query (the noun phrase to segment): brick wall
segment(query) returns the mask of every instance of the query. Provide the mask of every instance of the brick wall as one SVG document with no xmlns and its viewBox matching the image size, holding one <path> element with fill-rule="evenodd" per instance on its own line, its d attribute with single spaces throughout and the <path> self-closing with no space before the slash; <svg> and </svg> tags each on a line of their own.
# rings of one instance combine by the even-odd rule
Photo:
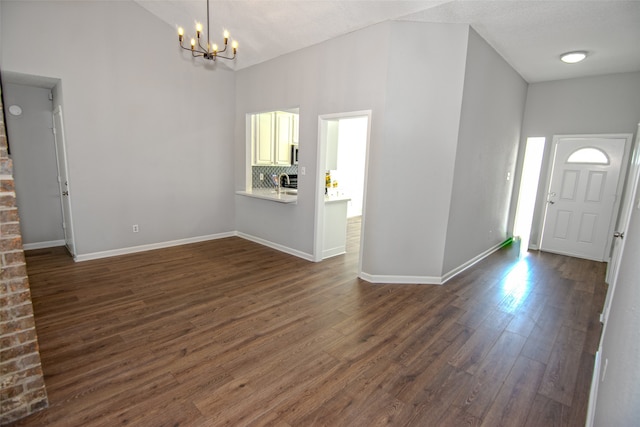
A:
<svg viewBox="0 0 640 427">
<path fill-rule="evenodd" d="M 0 426 L 16 420 L 48 407 L 48 403 L 41 365 L 32 306 L 30 290 L 27 274 L 17 208 L 15 202 L 15 192 L 12 163 L 8 156 L 6 135 L 2 110 L 3 106 L 0 99 L 0 281 Z"/>
</svg>

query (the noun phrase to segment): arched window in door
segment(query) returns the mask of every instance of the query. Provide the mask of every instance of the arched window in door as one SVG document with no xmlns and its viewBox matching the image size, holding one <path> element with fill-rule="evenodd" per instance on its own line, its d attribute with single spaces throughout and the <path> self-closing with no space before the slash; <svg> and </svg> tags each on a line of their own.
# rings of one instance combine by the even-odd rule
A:
<svg viewBox="0 0 640 427">
<path fill-rule="evenodd" d="M 602 151 L 600 149 L 588 147 L 589 148 L 582 148 L 575 151 L 568 157 L 566 163 L 575 163 L 598 164 L 607 165 L 610 163 L 608 158 L 606 154 Z"/>
</svg>

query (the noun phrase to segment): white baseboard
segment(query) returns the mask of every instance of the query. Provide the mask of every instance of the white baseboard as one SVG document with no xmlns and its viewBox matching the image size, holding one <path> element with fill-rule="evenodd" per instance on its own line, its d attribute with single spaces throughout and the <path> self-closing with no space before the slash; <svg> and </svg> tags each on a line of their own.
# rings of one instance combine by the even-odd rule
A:
<svg viewBox="0 0 640 427">
<path fill-rule="evenodd" d="M 345 254 L 346 253 L 345 246 L 334 247 L 336 248 L 327 249 L 323 250 L 322 257 L 323 260 L 329 258 L 336 256 Z"/>
<path fill-rule="evenodd" d="M 503 242 L 498 244 L 448 272 L 442 276 L 413 276 L 391 275 L 374 275 L 363 272 L 360 273 L 359 277 L 364 280 L 373 283 L 408 284 L 432 284 L 441 285 L 455 276 L 498 250 L 511 242 L 513 238 L 509 238 Z"/>
<path fill-rule="evenodd" d="M 600 379 L 601 355 L 601 350 L 598 350 L 595 355 L 595 360 L 590 391 L 588 404 L 587 411 L 587 418 L 585 423 L 585 427 L 592 427 L 594 423 L 596 401 Z"/>
<path fill-rule="evenodd" d="M 363 272 L 361 272 L 359 277 L 364 280 L 371 283 L 403 284 L 431 284 L 442 285 L 441 278 L 436 276 L 415 276 L 393 275 L 374 275 Z"/>
<path fill-rule="evenodd" d="M 237 232 L 237 236 L 256 243 L 269 247 L 288 254 L 310 261 L 315 262 L 313 255 L 300 251 L 257 237 L 240 232 Z"/>
<path fill-rule="evenodd" d="M 226 232 L 215 234 L 195 237 L 163 242 L 149 244 L 98 252 L 76 255 L 74 260 L 79 262 L 116 256 L 129 254 L 146 251 L 165 248 L 199 242 L 237 236 L 237 232 Z"/>
<path fill-rule="evenodd" d="M 450 279 L 473 265 L 487 257 L 506 245 L 512 242 L 513 238 L 508 238 L 508 239 L 488 249 L 470 260 L 446 273 L 442 277 L 442 282 L 443 284 Z"/>
<path fill-rule="evenodd" d="M 27 243 L 23 244 L 23 249 L 26 250 L 30 250 L 47 248 L 65 246 L 65 240 L 53 240 L 55 241 L 50 241 L 31 243 Z"/>
</svg>

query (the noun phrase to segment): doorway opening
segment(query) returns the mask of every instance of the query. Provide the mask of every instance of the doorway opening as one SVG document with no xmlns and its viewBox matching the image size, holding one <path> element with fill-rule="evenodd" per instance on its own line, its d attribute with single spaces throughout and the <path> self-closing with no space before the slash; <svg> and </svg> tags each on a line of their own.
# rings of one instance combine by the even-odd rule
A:
<svg viewBox="0 0 640 427">
<path fill-rule="evenodd" d="M 524 256 L 527 252 L 529 246 L 530 236 L 535 206 L 542 163 L 546 139 L 543 137 L 529 137 L 527 139 L 520 184 L 514 226 L 514 237 L 520 237 L 520 256 Z"/>
<path fill-rule="evenodd" d="M 368 110 L 319 116 L 318 171 L 318 181 L 316 211 L 316 223 L 314 257 L 317 262 L 325 258 L 345 253 L 359 251 L 358 274 L 361 269 L 363 234 L 366 212 L 366 181 L 371 112 Z"/>
<path fill-rule="evenodd" d="M 3 74 L 6 101 L 11 105 L 19 106 L 20 114 L 11 115 L 6 122 L 8 135 L 11 141 L 11 156 L 14 166 L 14 175 L 16 190 L 16 201 L 21 214 L 21 228 L 24 250 L 45 249 L 55 247 L 66 247 L 71 256 L 75 258 L 75 249 L 69 192 L 69 182 L 64 143 L 64 131 L 62 113 L 62 90 L 60 80 L 46 77 L 28 76 L 16 73 Z"/>
</svg>

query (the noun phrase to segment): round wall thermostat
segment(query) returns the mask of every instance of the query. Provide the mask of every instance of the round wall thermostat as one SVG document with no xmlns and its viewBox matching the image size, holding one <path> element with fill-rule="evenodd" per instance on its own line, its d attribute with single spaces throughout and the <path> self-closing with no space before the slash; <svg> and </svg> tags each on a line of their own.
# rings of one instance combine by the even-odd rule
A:
<svg viewBox="0 0 640 427">
<path fill-rule="evenodd" d="M 9 107 L 9 113 L 15 116 L 18 116 L 22 114 L 22 109 L 20 106 L 16 105 L 12 105 L 10 106 Z"/>
</svg>

